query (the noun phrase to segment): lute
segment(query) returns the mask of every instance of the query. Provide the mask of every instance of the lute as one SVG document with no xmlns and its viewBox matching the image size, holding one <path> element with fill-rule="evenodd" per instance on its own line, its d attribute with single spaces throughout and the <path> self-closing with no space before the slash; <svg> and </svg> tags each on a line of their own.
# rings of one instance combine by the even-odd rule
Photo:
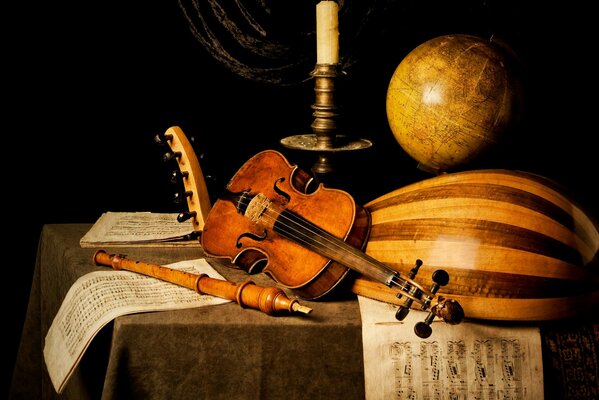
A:
<svg viewBox="0 0 599 400">
<path fill-rule="evenodd" d="M 537 174 L 521 171 L 495 169 L 457 172 L 440 175 L 397 189 L 365 204 L 372 217 L 371 233 L 365 251 L 396 270 L 407 271 L 410 257 L 421 257 L 428 262 L 423 268 L 444 268 L 453 279 L 441 290 L 459 300 L 469 318 L 490 320 L 539 321 L 569 318 L 590 313 L 599 303 L 599 226 L 593 216 L 559 183 Z M 352 290 L 359 294 L 392 303 L 398 301 L 388 289 L 372 281 L 357 279 Z"/>
</svg>

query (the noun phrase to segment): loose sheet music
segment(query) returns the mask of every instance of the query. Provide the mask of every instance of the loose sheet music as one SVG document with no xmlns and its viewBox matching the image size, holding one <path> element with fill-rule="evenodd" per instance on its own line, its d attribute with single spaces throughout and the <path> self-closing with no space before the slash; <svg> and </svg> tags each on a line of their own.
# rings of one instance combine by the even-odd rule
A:
<svg viewBox="0 0 599 400">
<path fill-rule="evenodd" d="M 519 400 L 538 400 L 544 397 L 541 342 L 539 327 L 511 327 L 469 322 L 463 322 L 458 325 L 448 325 L 437 318 L 432 324 L 433 332 L 429 338 L 421 339 L 415 335 L 413 327 L 419 321 L 423 321 L 427 312 L 412 310 L 404 321 L 396 321 L 395 316 L 396 306 L 358 295 L 362 321 L 366 400 L 393 399 L 428 400 L 502 399 Z"/>
<path fill-rule="evenodd" d="M 92 227 L 80 240 L 80 247 L 85 248 L 108 246 L 114 247 L 125 246 L 156 246 L 164 247 L 177 246 L 201 246 L 198 239 L 183 239 L 194 231 L 191 220 L 179 222 L 175 213 L 133 212 L 107 212 L 102 214 Z"/>
<path fill-rule="evenodd" d="M 52 383 L 57 393 L 61 393 L 80 360 L 94 337 L 101 328 L 118 316 L 142 312 L 180 309 L 222 304 L 231 301 L 217 297 L 198 293 L 193 290 L 147 276 L 123 270 L 117 271 L 111 269 L 106 271 L 95 271 L 81 277 L 70 288 L 45 338 L 44 357 Z M 212 278 L 225 279 L 203 259 L 196 259 L 171 264 L 167 266 L 195 274 L 206 274 Z"/>
</svg>

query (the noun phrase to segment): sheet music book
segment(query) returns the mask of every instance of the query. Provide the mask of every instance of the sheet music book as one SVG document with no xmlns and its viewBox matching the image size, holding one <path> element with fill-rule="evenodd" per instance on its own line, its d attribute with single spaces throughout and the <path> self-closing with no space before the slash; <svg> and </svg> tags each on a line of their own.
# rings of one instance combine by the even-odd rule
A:
<svg viewBox="0 0 599 400">
<path fill-rule="evenodd" d="M 230 300 L 204 294 L 200 294 L 193 290 L 151 277 L 128 271 L 117 271 L 109 269 L 105 271 L 95 271 L 80 277 L 70 288 L 46 335 L 43 353 L 48 372 L 56 392 L 61 393 L 92 340 L 103 327 L 116 317 L 129 314 L 153 311 L 174 310 L 229 303 Z M 204 258 L 169 264 L 168 267 L 196 274 L 206 274 L 212 278 L 225 280 Z"/>
<path fill-rule="evenodd" d="M 85 248 L 92 248 L 104 246 L 119 247 L 135 247 L 140 246 L 163 247 L 186 246 L 201 246 L 191 221 L 177 222 L 177 213 L 129 212 L 107 212 L 102 214 L 92 227 L 80 240 L 80 247 Z"/>
<path fill-rule="evenodd" d="M 364 297 L 358 296 L 362 321 L 366 400 L 406 399 L 413 400 L 489 399 L 540 400 L 544 398 L 544 387 L 540 327 L 484 324 L 467 321 L 457 325 L 449 325 L 438 319 L 432 322 L 433 333 L 428 339 L 419 338 L 414 332 L 414 325 L 425 318 L 428 312 L 412 310 L 403 322 L 395 319 L 396 306 Z"/>
</svg>

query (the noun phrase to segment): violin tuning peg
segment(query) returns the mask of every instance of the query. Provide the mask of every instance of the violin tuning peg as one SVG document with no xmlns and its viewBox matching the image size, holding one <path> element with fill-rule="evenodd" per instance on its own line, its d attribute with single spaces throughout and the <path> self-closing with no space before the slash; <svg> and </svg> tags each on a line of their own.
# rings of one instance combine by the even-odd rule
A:
<svg viewBox="0 0 599 400">
<path fill-rule="evenodd" d="M 424 322 L 419 322 L 415 325 L 414 330 L 415 334 L 419 337 L 424 339 L 430 337 L 432 333 L 432 329 L 429 324 L 428 324 Z"/>
<path fill-rule="evenodd" d="M 405 303 L 408 303 L 408 300 L 411 304 L 411 299 L 409 299 L 403 304 L 405 305 L 400 305 L 396 312 L 395 317 L 398 321 L 402 321 L 406 318 L 410 311 L 410 305 L 405 306 L 407 305 Z"/>
<path fill-rule="evenodd" d="M 449 275 L 446 271 L 442 270 L 436 270 L 432 275 L 433 284 L 430 289 L 431 293 L 435 294 L 439 289 L 441 287 L 446 285 L 449 281 Z"/>
<path fill-rule="evenodd" d="M 432 278 L 432 280 L 440 286 L 444 286 L 448 284 L 449 280 L 449 275 L 446 271 L 442 270 L 437 270 L 433 273 Z"/>
<path fill-rule="evenodd" d="M 429 312 L 429 313 L 423 322 L 419 322 L 415 325 L 414 330 L 415 333 L 418 337 L 423 338 L 428 338 L 432 333 L 432 329 L 430 326 L 433 321 L 435 317 L 435 315 L 433 312 Z"/>
<path fill-rule="evenodd" d="M 417 259 L 414 266 L 409 273 L 408 276 L 410 279 L 414 279 L 417 274 L 419 269 L 423 264 L 422 260 L 418 259 Z"/>
</svg>

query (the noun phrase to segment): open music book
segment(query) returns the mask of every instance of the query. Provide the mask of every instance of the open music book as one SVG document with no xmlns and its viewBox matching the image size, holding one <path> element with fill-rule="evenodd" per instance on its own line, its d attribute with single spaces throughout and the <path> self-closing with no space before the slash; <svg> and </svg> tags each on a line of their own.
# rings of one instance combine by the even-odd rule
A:
<svg viewBox="0 0 599 400">
<path fill-rule="evenodd" d="M 80 240 L 80 247 L 85 248 L 92 248 L 104 246 L 121 247 L 143 246 L 162 247 L 185 246 L 200 246 L 199 240 L 190 221 L 182 222 L 177 222 L 177 213 L 129 212 L 107 212 L 102 214 L 92 227 Z"/>
<path fill-rule="evenodd" d="M 127 271 L 116 271 L 109 269 L 105 271 L 95 271 L 80 277 L 69 290 L 45 337 L 43 353 L 48 372 L 56 392 L 61 393 L 89 345 L 100 329 L 118 316 L 154 311 L 175 310 L 229 303 L 229 300 L 209 295 L 199 294 L 193 290 L 151 277 Z M 225 279 L 204 259 L 194 259 L 166 265 L 171 268 L 195 274 L 204 274 L 217 279 Z"/>
<path fill-rule="evenodd" d="M 544 398 L 544 386 L 540 329 L 534 326 L 497 324 L 467 321 L 455 326 L 434 322 L 433 334 L 428 339 L 420 339 L 413 334 L 414 323 L 424 318 L 426 312 L 412 310 L 405 321 L 397 321 L 394 317 L 396 306 L 364 297 L 358 296 L 362 321 L 366 400 L 403 399 L 493 399 L 538 400 Z"/>
</svg>

